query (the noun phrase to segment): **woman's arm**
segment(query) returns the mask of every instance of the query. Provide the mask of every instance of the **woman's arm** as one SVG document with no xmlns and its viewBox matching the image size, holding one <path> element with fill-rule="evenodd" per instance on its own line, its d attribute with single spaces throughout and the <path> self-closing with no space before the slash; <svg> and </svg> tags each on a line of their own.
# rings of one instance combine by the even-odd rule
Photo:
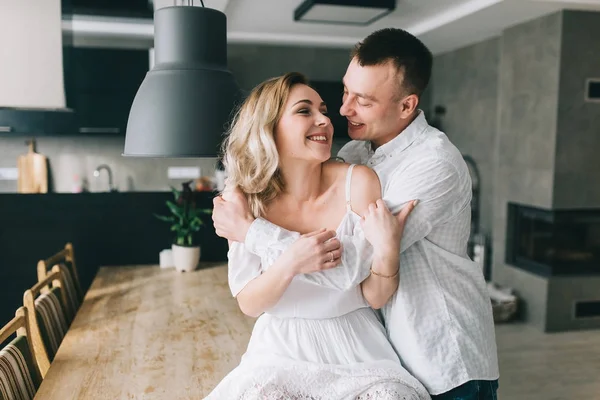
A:
<svg viewBox="0 0 600 400">
<path fill-rule="evenodd" d="M 327 256 L 331 243 L 327 242 L 335 236 L 335 231 L 322 230 L 302 235 L 277 258 L 274 263 L 266 268 L 261 265 L 261 259 L 247 251 L 242 243 L 232 243 L 228 256 L 229 260 L 229 279 L 232 292 L 236 298 L 243 313 L 252 317 L 257 317 L 275 305 L 281 298 L 295 276 L 307 273 L 318 268 L 326 269 L 336 267 L 340 263 L 339 255 L 331 262 Z"/>
<path fill-rule="evenodd" d="M 294 276 L 287 266 L 276 263 L 271 268 L 248 283 L 236 297 L 240 308 L 243 313 L 251 317 L 257 317 L 275 305 L 280 299 L 290 284 Z"/>
<path fill-rule="evenodd" d="M 381 198 L 381 188 L 379 180 L 374 171 L 365 166 L 356 166 L 355 170 L 356 176 L 353 180 L 353 185 L 351 201 L 355 212 L 363 217 L 361 223 L 365 237 L 373 247 L 373 259 L 371 265 L 371 273 L 361 284 L 363 295 L 371 307 L 377 309 L 383 307 L 396 291 L 399 284 L 400 250 L 404 222 L 415 204 L 408 206 L 397 216 L 392 215 Z"/>
<path fill-rule="evenodd" d="M 375 172 L 367 167 L 357 165 L 354 170 L 351 201 L 354 211 L 362 217 L 362 227 L 366 238 L 373 248 L 373 257 L 371 265 L 371 273 L 361 284 L 363 296 L 372 308 L 377 309 L 381 308 L 397 290 L 399 283 L 399 259 L 400 243 L 383 235 L 376 236 L 380 220 L 374 212 L 372 205 L 381 199 L 381 185 Z"/>
</svg>

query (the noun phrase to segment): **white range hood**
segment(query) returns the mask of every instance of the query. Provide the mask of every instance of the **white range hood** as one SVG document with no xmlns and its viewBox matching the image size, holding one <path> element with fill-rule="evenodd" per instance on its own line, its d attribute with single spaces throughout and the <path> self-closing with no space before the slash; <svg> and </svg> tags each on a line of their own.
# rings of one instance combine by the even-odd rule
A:
<svg viewBox="0 0 600 400">
<path fill-rule="evenodd" d="M 65 108 L 65 99 L 63 73 L 61 19 L 61 0 L 0 0 L 0 107 L 51 108 Z"/>
</svg>

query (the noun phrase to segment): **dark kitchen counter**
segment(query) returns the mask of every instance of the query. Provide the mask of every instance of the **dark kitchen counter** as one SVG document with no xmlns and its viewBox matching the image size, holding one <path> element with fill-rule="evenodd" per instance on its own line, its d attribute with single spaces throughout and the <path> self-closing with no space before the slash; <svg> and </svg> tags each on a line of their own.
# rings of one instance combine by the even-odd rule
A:
<svg viewBox="0 0 600 400">
<path fill-rule="evenodd" d="M 110 266 L 158 264 L 160 250 L 170 247 L 173 237 L 169 224 L 155 219 L 153 213 L 168 214 L 165 200 L 173 198 L 170 192 L 110 192 L 98 193 L 0 194 L 0 281 L 6 285 L 0 293 L 0 321 L 6 322 L 12 318 L 17 307 L 22 305 L 23 292 L 37 282 L 36 265 L 39 260 L 47 257 L 62 249 L 66 242 L 73 243 L 78 270 L 83 288 L 87 290 L 100 266 Z M 227 241 L 216 236 L 210 215 L 203 218 L 206 223 L 199 234 L 202 261 L 226 261 Z M 208 192 L 198 192 L 199 207 L 212 209 L 212 199 L 216 193 Z"/>
</svg>

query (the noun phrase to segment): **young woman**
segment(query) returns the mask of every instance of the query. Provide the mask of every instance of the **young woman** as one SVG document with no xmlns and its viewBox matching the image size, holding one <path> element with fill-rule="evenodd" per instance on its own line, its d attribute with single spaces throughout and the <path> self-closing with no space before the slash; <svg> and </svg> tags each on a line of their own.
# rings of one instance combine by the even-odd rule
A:
<svg viewBox="0 0 600 400">
<path fill-rule="evenodd" d="M 297 240 L 273 247 L 268 256 L 261 258 L 249 252 L 242 243 L 230 242 L 229 261 L 229 286 L 243 312 L 257 319 L 248 347 L 239 366 L 226 376 L 207 399 L 430 399 L 425 388 L 403 368 L 375 312 L 364 298 L 360 286 L 353 282 L 369 279 L 398 283 L 400 237 L 402 229 L 391 230 L 394 219 L 381 201 L 381 188 L 376 174 L 366 167 L 330 162 L 333 129 L 327 114 L 326 105 L 301 74 L 290 73 L 262 83 L 255 88 L 237 113 L 225 146 L 225 162 L 229 185 L 239 187 L 246 197 L 254 216 L 266 219 L 288 230 L 298 232 Z M 402 227 L 410 211 L 409 206 L 395 222 Z M 327 287 L 315 283 L 323 278 L 335 283 Z"/>
</svg>

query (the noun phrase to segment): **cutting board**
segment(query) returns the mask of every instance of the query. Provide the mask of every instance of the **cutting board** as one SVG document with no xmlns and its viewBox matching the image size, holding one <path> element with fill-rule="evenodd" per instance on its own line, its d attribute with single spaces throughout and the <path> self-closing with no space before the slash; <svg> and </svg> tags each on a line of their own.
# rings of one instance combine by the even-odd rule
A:
<svg viewBox="0 0 600 400">
<path fill-rule="evenodd" d="M 27 154 L 19 156 L 17 160 L 18 176 L 17 189 L 18 193 L 48 193 L 48 180 L 47 159 L 44 155 L 40 154 L 35 151 L 35 141 L 31 140 L 28 144 L 29 150 Z"/>
</svg>

